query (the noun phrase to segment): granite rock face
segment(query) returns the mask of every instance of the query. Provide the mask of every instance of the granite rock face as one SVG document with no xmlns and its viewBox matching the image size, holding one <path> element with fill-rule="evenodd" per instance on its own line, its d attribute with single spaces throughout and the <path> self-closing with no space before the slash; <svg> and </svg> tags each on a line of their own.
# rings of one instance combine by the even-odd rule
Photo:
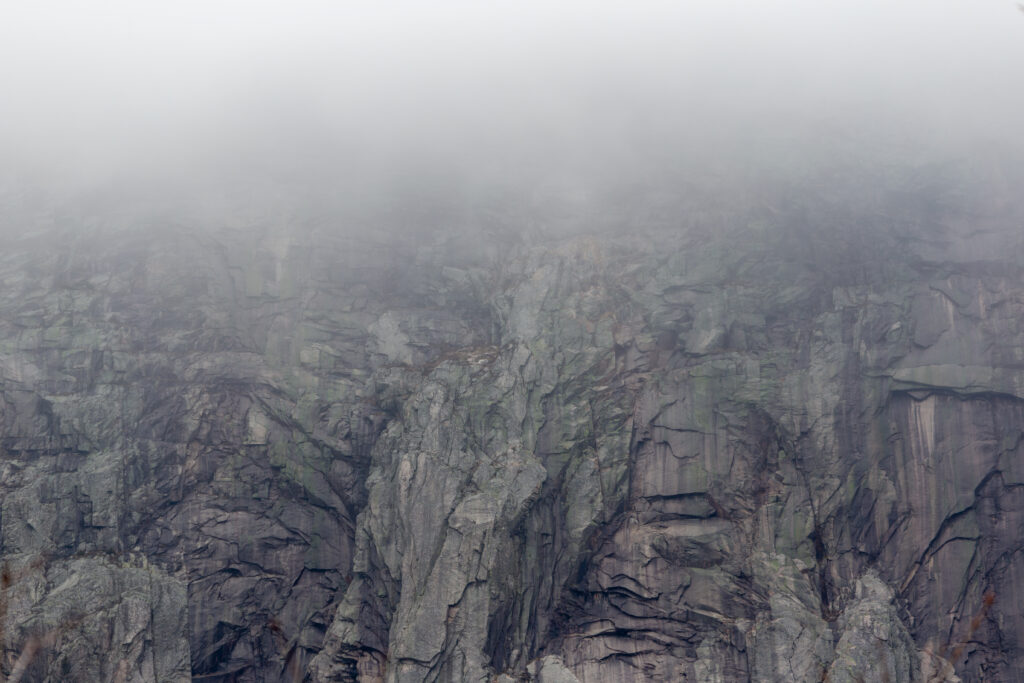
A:
<svg viewBox="0 0 1024 683">
<path fill-rule="evenodd" d="M 739 207 L 715 198 L 547 232 L 520 232 L 511 216 L 420 229 L 355 232 L 313 221 L 291 225 L 146 229 L 61 225 L 6 237 L 0 265 L 0 547 L 4 564 L 2 673 L 10 680 L 213 681 L 975 681 L 1024 681 L 1024 262 L 1024 212 L 982 176 L 957 194 L 916 182 L 807 196 L 784 188 Z"/>
</svg>

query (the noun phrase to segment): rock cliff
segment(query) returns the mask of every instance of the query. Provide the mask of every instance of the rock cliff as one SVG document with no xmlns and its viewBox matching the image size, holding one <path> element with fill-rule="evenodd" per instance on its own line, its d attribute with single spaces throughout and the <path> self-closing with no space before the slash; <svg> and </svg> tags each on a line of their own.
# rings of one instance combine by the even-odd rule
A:
<svg viewBox="0 0 1024 683">
<path fill-rule="evenodd" d="M 504 205 L 430 214 L 411 211 L 371 220 L 302 214 L 254 221 L 125 214 L 87 207 L 12 218 L 0 257 L 0 530 L 4 676 L 25 681 L 695 681 L 1024 681 L 1024 211 L 1013 191 L 1024 183 L 1020 162 L 992 152 L 957 170 L 832 168 L 812 180 L 744 188 L 688 187 L 583 213 L 545 205 L 520 214 Z"/>
</svg>

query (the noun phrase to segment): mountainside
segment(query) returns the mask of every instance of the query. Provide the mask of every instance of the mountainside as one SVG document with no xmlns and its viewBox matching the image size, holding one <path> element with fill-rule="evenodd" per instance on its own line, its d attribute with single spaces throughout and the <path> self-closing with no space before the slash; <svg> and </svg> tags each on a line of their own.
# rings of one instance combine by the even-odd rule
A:
<svg viewBox="0 0 1024 683">
<path fill-rule="evenodd" d="M 370 218 L 297 214 L 228 220 L 129 214 L 93 207 L 11 216 L 0 257 L 0 458 L 3 672 L 9 681 L 543 681 L 1024 681 L 1024 209 L 1014 191 L 1024 185 L 1021 162 L 993 151 L 956 170 L 827 168 L 799 182 L 734 186 L 714 179 L 665 194 L 615 196 L 585 211 L 568 199 L 518 212 L 502 202 L 461 212 L 414 203 L 406 211 Z"/>
</svg>

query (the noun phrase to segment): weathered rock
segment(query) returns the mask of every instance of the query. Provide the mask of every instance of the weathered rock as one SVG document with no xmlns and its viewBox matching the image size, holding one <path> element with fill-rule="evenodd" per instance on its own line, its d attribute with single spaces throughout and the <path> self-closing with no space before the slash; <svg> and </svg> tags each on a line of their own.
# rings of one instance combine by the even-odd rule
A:
<svg viewBox="0 0 1024 683">
<path fill-rule="evenodd" d="M 841 634 L 836 647 L 835 659 L 830 665 L 825 680 L 846 683 L 865 680 L 892 681 L 923 681 L 915 645 L 893 604 L 893 591 L 870 572 L 857 581 L 854 598 L 838 621 Z"/>
<path fill-rule="evenodd" d="M 67 232 L 62 241 L 9 237 L 0 262 L 0 550 L 11 571 L 3 595 L 5 676 L 26 651 L 25 680 L 472 681 L 1022 680 L 1024 670 L 1024 244 L 1012 206 L 987 214 L 983 193 L 942 204 L 928 191 L 811 192 L 777 187 L 773 196 L 746 206 L 702 195 L 678 206 L 674 224 L 640 225 L 628 236 L 597 228 L 533 235 L 451 226 L 408 235 L 385 231 L 356 235 L 321 225 L 285 229 Z"/>
</svg>

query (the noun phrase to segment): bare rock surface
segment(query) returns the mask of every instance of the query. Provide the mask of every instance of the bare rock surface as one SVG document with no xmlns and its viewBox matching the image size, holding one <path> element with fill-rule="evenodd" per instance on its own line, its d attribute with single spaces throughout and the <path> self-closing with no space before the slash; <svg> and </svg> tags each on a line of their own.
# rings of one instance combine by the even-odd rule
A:
<svg viewBox="0 0 1024 683">
<path fill-rule="evenodd" d="M 0 547 L 4 564 L 2 674 L 34 681 L 542 681 L 1024 681 L 1024 215 L 989 197 L 982 181 L 952 198 L 912 177 L 897 190 L 875 185 L 839 196 L 787 187 L 737 206 L 725 192 L 645 214 L 623 210 L 555 232 L 519 232 L 514 214 L 410 230 L 345 229 L 313 219 L 291 225 L 116 227 L 53 219 L 68 229 L 7 235 L 0 260 Z"/>
</svg>

